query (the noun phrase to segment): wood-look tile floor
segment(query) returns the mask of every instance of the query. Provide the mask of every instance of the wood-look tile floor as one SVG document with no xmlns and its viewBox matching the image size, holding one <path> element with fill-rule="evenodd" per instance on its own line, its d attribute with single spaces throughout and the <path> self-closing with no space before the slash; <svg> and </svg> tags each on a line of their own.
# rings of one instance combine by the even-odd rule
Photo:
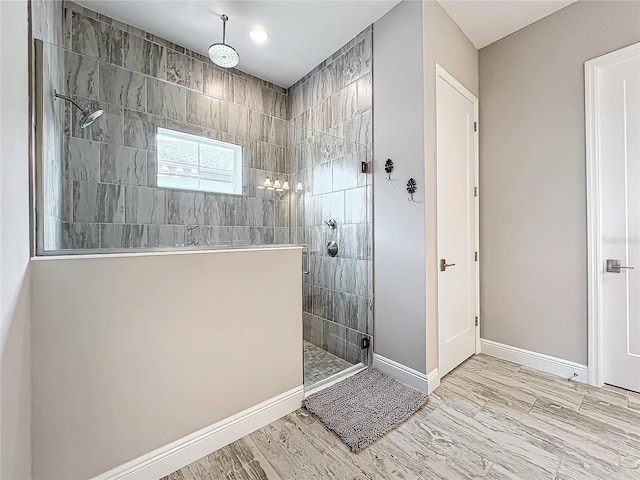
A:
<svg viewBox="0 0 640 480">
<path fill-rule="evenodd" d="M 162 480 L 351 479 L 489 479 L 493 480 L 514 479 L 573 479 L 640 480 L 640 395 L 612 387 L 596 388 L 483 355 L 471 358 L 444 378 L 425 406 L 401 426 L 358 454 L 354 454 L 302 408 L 168 476 Z"/>
</svg>

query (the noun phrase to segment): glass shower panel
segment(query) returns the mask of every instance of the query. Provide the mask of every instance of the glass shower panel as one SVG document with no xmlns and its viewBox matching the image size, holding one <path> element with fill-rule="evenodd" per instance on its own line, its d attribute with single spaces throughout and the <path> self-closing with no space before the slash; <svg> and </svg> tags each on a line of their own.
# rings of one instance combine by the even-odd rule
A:
<svg viewBox="0 0 640 480">
<path fill-rule="evenodd" d="M 308 245 L 310 250 L 309 273 L 303 277 L 303 328 L 305 344 L 305 381 L 307 386 L 355 364 L 370 364 L 373 328 L 372 264 L 371 176 L 369 172 L 370 152 L 366 146 L 331 135 L 296 127 L 292 178 L 297 188 L 296 197 L 292 204 L 292 236 L 294 242 Z"/>
<path fill-rule="evenodd" d="M 291 179 L 293 126 L 286 119 L 140 73 L 126 72 L 148 86 L 148 93 L 161 96 L 170 93 L 181 96 L 180 111 L 164 115 L 136 110 L 139 106 L 122 107 L 110 95 L 111 89 L 118 89 L 117 78 L 108 63 L 100 62 L 88 53 L 36 40 L 37 127 L 38 178 L 37 239 L 38 254 L 71 253 L 111 250 L 283 244 L 290 244 L 290 200 L 295 195 Z M 80 126 L 81 109 L 101 109 L 105 113 L 88 127 Z M 104 85 L 98 99 L 90 80 L 99 74 Z M 81 63 L 90 73 L 77 72 Z"/>
</svg>

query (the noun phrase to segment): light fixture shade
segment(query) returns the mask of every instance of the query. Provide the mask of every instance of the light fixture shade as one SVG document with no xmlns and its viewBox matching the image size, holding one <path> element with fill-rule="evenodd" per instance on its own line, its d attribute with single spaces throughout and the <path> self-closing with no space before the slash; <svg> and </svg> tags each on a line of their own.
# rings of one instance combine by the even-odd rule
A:
<svg viewBox="0 0 640 480">
<path fill-rule="evenodd" d="M 297 192 L 302 192 L 303 190 L 303 185 L 301 181 L 298 181 L 296 185 L 295 190 Z"/>
<path fill-rule="evenodd" d="M 274 186 L 275 189 L 282 189 L 280 181 L 278 178 L 276 178 L 273 186 Z"/>
<path fill-rule="evenodd" d="M 237 51 L 232 47 L 224 43 L 217 43 L 210 46 L 208 51 L 209 57 L 212 61 L 212 62 L 221 67 L 226 68 L 231 68 L 237 66 L 240 58 Z"/>
<path fill-rule="evenodd" d="M 266 177 L 263 184 L 264 185 L 258 186 L 259 189 L 263 189 L 271 187 L 272 185 L 271 181 L 269 177 Z"/>
<path fill-rule="evenodd" d="M 285 190 L 289 190 L 290 188 L 288 180 L 285 180 L 282 185 L 282 189 Z"/>
</svg>

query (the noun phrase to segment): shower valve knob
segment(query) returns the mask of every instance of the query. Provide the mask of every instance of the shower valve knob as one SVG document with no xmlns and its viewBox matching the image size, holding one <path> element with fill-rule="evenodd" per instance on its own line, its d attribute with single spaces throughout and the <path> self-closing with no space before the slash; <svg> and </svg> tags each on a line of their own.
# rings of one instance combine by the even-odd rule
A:
<svg viewBox="0 0 640 480">
<path fill-rule="evenodd" d="M 337 226 L 337 222 L 333 219 L 328 220 L 330 221 L 323 222 L 332 229 L 335 229 Z"/>
</svg>

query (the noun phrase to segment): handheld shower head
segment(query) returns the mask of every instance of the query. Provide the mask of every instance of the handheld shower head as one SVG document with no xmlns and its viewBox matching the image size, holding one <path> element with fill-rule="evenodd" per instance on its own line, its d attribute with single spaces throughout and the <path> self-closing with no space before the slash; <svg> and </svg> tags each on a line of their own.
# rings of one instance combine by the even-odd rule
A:
<svg viewBox="0 0 640 480">
<path fill-rule="evenodd" d="M 82 112 L 82 115 L 78 121 L 78 126 L 83 129 L 91 125 L 101 117 L 105 112 L 101 109 L 92 110 L 90 109 L 84 109 L 77 103 L 72 99 L 66 96 L 58 94 L 55 90 L 54 92 L 54 96 L 70 102 L 71 103 Z"/>
</svg>

